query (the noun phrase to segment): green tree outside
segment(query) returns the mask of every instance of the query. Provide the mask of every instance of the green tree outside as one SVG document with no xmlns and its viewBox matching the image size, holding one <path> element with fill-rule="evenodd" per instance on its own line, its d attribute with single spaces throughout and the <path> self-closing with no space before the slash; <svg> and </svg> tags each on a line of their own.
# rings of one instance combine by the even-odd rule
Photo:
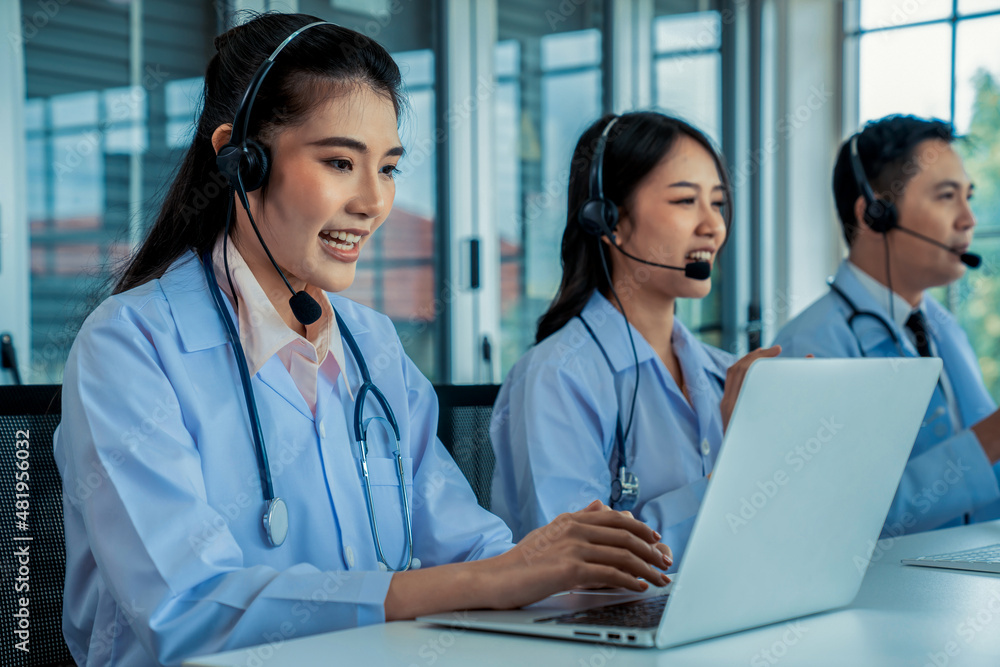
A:
<svg viewBox="0 0 1000 667">
<path fill-rule="evenodd" d="M 967 271 L 966 276 L 950 288 L 950 303 L 959 322 L 966 331 L 979 360 L 986 386 L 994 398 L 1000 402 L 1000 86 L 990 72 L 980 69 L 975 75 L 973 81 L 976 92 L 971 123 L 966 140 L 957 143 L 956 148 L 963 157 L 967 171 L 975 185 L 972 207 L 978 221 L 972 249 L 984 257 L 980 269 Z"/>
</svg>

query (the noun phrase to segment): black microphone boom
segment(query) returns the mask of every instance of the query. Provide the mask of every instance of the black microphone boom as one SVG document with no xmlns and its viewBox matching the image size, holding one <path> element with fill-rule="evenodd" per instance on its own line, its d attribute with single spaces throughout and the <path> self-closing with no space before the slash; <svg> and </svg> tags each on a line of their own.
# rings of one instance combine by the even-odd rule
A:
<svg viewBox="0 0 1000 667">
<path fill-rule="evenodd" d="M 319 319 L 322 314 L 322 309 L 312 296 L 304 291 L 296 292 L 292 287 L 270 252 L 254 220 L 245 191 L 241 183 L 236 191 L 245 210 L 253 230 L 268 258 L 286 286 L 292 294 L 289 300 L 289 305 L 296 320 L 305 325 L 310 325 Z"/>
<path fill-rule="evenodd" d="M 711 266 L 709 262 L 701 261 L 692 262 L 683 266 L 674 266 L 662 264 L 642 259 L 631 254 L 621 248 L 612 242 L 610 245 L 627 257 L 635 261 L 648 265 L 660 268 L 665 268 L 684 272 L 686 277 L 696 280 L 705 280 L 709 278 L 711 274 Z"/>
<path fill-rule="evenodd" d="M 950 247 L 931 238 L 906 228 L 896 225 L 894 228 L 945 250 L 953 254 L 958 256 L 960 260 L 969 267 L 974 269 L 980 266 L 982 259 L 980 255 L 974 253 L 964 252 L 960 252 Z"/>
</svg>

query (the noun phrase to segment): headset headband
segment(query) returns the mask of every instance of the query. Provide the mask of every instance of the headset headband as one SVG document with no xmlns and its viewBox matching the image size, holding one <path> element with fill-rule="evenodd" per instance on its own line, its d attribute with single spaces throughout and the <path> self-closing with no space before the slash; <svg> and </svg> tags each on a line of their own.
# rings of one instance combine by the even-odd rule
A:
<svg viewBox="0 0 1000 667">
<path fill-rule="evenodd" d="M 590 199 L 604 199 L 603 186 L 603 159 L 606 146 L 611 128 L 616 124 L 620 117 L 616 115 L 605 127 L 597 142 L 591 164 L 590 181 Z"/>
<path fill-rule="evenodd" d="M 318 21 L 306 25 L 296 30 L 283 40 L 265 61 L 259 67 L 250 82 L 234 118 L 231 137 L 229 143 L 240 144 L 246 139 L 250 115 L 254 101 L 266 75 L 272 67 L 277 56 L 293 39 L 303 32 L 316 26 L 325 25 L 337 25 L 326 21 Z"/>
<path fill-rule="evenodd" d="M 872 203 L 877 199 L 864 171 L 860 158 L 858 150 L 858 142 L 859 134 L 854 134 L 850 141 L 850 160 L 852 167 L 852 172 L 859 189 L 868 204 Z"/>
</svg>

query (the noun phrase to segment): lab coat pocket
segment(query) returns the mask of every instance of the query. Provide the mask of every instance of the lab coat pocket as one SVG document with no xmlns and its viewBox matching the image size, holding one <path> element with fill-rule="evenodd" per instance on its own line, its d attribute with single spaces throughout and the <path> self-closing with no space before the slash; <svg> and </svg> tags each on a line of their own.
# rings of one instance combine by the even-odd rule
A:
<svg viewBox="0 0 1000 667">
<path fill-rule="evenodd" d="M 395 458 L 368 457 L 368 466 L 375 521 L 383 554 L 389 565 L 395 567 L 406 556 L 407 534 L 403 502 L 399 480 L 399 472 Z M 402 460 L 405 484 L 406 506 L 406 513 L 412 513 L 413 499 L 413 459 L 405 457 Z"/>
</svg>

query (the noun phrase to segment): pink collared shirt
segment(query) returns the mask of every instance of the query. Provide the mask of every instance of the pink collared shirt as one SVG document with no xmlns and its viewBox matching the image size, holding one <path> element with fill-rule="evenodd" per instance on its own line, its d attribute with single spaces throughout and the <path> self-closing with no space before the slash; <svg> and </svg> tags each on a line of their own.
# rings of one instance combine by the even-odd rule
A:
<svg viewBox="0 0 1000 667">
<path fill-rule="evenodd" d="M 228 263 L 236 299 L 234 307 L 237 312 L 239 337 L 244 350 L 251 376 L 255 375 L 275 353 L 284 365 L 314 416 L 316 411 L 318 372 L 324 372 L 331 384 L 335 383 L 341 369 L 345 367 L 343 343 L 330 301 L 322 290 L 314 286 L 307 286 L 306 290 L 320 305 L 322 312 L 320 319 L 306 327 L 305 337 L 288 327 L 276 310 L 231 240 L 228 244 Z M 213 267 L 220 289 L 233 301 L 223 262 L 223 240 L 221 234 L 212 252 Z M 344 385 L 350 395 L 350 387 L 345 376 Z M 287 298 L 291 294 L 282 294 L 280 298 Z"/>
</svg>

